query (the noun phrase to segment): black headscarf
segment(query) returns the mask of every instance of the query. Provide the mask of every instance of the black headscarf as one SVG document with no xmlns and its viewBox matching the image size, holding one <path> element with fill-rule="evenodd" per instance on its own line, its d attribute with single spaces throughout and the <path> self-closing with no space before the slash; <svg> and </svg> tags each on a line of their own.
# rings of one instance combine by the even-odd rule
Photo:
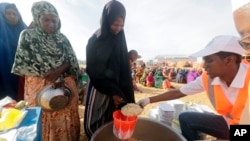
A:
<svg viewBox="0 0 250 141">
<path fill-rule="evenodd" d="M 92 83 L 97 90 L 103 93 L 111 96 L 114 95 L 120 95 L 125 101 L 129 103 L 134 102 L 134 94 L 130 69 L 129 64 L 128 52 L 126 42 L 125 35 L 123 30 L 116 35 L 110 32 L 110 28 L 113 22 L 119 17 L 121 17 L 125 20 L 126 11 L 123 5 L 117 1 L 113 0 L 106 4 L 103 10 L 101 22 L 101 28 L 97 30 L 94 34 L 89 40 L 86 49 L 87 62 L 87 66 L 86 70 L 89 76 Z"/>
</svg>

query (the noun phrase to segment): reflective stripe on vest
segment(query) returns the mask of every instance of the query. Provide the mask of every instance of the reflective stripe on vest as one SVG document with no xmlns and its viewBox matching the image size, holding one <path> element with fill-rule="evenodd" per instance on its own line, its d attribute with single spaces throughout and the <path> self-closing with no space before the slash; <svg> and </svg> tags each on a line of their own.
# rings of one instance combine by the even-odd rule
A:
<svg viewBox="0 0 250 141">
<path fill-rule="evenodd" d="M 250 82 L 249 80 L 248 87 L 248 97 L 246 105 L 241 116 L 239 124 L 250 124 L 250 102 L 249 104 L 250 100 L 249 102 L 250 94 Z M 249 61 L 248 63 L 248 61 L 243 59 L 242 62 L 243 63 L 247 64 L 249 67 L 250 63 Z"/>
<path fill-rule="evenodd" d="M 241 119 L 244 119 L 242 117 L 246 111 L 247 115 L 249 115 L 249 106 L 250 105 L 246 104 L 248 100 L 248 87 L 250 75 L 250 70 L 249 68 L 246 77 L 243 88 L 239 89 L 238 94 L 238 95 L 236 98 L 234 105 L 229 102 L 227 98 L 223 93 L 224 93 L 220 85 L 211 85 L 212 79 L 205 73 L 202 74 L 202 76 L 203 84 L 207 92 L 207 94 L 215 110 L 220 114 L 226 117 L 229 123 L 232 124 L 239 124 Z"/>
<path fill-rule="evenodd" d="M 239 124 L 250 124 L 250 105 L 249 101 L 250 93 L 250 82 L 249 80 L 248 89 L 248 98 L 246 104 L 246 105 L 241 116 Z"/>
</svg>

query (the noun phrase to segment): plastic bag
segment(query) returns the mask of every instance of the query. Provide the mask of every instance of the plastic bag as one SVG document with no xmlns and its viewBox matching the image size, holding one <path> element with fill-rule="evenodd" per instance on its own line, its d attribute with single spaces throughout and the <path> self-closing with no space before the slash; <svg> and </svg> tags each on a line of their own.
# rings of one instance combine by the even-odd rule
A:
<svg viewBox="0 0 250 141">
<path fill-rule="evenodd" d="M 33 124 L 29 126 L 25 126 L 18 129 L 17 134 L 17 140 L 20 141 L 34 141 L 34 139 L 35 139 L 37 135 L 36 130 L 37 132 L 37 128 L 36 124 Z"/>
</svg>

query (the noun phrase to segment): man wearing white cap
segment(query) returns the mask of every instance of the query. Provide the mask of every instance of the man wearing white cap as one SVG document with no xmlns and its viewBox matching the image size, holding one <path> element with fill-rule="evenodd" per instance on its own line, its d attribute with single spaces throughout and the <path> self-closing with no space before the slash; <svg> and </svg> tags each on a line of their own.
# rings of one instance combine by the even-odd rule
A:
<svg viewBox="0 0 250 141">
<path fill-rule="evenodd" d="M 184 137 L 189 141 L 197 140 L 200 139 L 199 134 L 200 132 L 208 134 L 215 137 L 219 139 L 229 139 L 229 125 L 239 124 L 240 121 L 245 110 L 245 104 L 248 98 L 248 81 L 250 77 L 250 69 L 248 65 L 241 62 L 241 58 L 244 51 L 240 45 L 237 37 L 233 36 L 225 35 L 216 36 L 205 48 L 198 52 L 192 54 L 192 56 L 199 57 L 203 57 L 204 63 L 204 68 L 206 72 L 199 77 L 195 80 L 185 85 L 179 89 L 171 90 L 155 96 L 139 100 L 138 103 L 144 106 L 150 103 L 180 98 L 185 96 L 202 92 L 206 91 L 207 95 L 215 109 L 218 114 L 211 114 L 195 112 L 184 112 L 180 114 L 179 119 L 181 130 Z"/>
<path fill-rule="evenodd" d="M 240 42 L 240 43 L 242 46 L 246 51 L 245 53 L 248 54 L 250 54 L 250 0 L 232 0 L 232 7 L 234 19 L 236 29 L 241 37 Z"/>
<path fill-rule="evenodd" d="M 250 56 L 250 0 L 231 0 L 232 4 L 232 8 L 234 19 L 236 29 L 241 37 L 242 38 L 238 41 L 245 50 L 245 56 L 243 62 L 247 64 L 250 64 L 248 57 Z M 240 124 L 250 124 L 250 103 L 249 103 L 250 101 L 247 102 L 248 107 L 247 112 L 244 112 L 245 114 L 244 118 L 241 119 Z M 248 95 L 250 98 L 250 88 L 248 91 Z M 249 84 L 250 86 L 250 83 Z"/>
</svg>

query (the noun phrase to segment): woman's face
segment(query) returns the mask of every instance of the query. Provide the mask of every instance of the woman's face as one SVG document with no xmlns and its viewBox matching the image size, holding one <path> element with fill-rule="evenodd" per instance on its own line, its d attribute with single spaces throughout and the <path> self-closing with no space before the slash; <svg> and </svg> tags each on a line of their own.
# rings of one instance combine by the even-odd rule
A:
<svg viewBox="0 0 250 141">
<path fill-rule="evenodd" d="M 46 33 L 51 34 L 55 32 L 56 32 L 56 31 L 58 28 L 59 22 L 59 18 L 57 16 L 49 14 L 45 14 L 43 15 L 39 18 L 39 21 L 42 28 Z"/>
<path fill-rule="evenodd" d="M 122 17 L 120 17 L 115 20 L 117 21 L 113 21 L 115 22 L 111 25 L 111 29 L 110 29 L 112 33 L 116 35 L 122 30 L 123 30 L 124 25 L 124 21 Z"/>
<path fill-rule="evenodd" d="M 5 12 L 6 19 L 8 20 L 8 24 L 9 23 L 12 25 L 16 25 L 17 24 L 19 19 L 17 11 L 11 8 L 7 8 Z"/>
</svg>

